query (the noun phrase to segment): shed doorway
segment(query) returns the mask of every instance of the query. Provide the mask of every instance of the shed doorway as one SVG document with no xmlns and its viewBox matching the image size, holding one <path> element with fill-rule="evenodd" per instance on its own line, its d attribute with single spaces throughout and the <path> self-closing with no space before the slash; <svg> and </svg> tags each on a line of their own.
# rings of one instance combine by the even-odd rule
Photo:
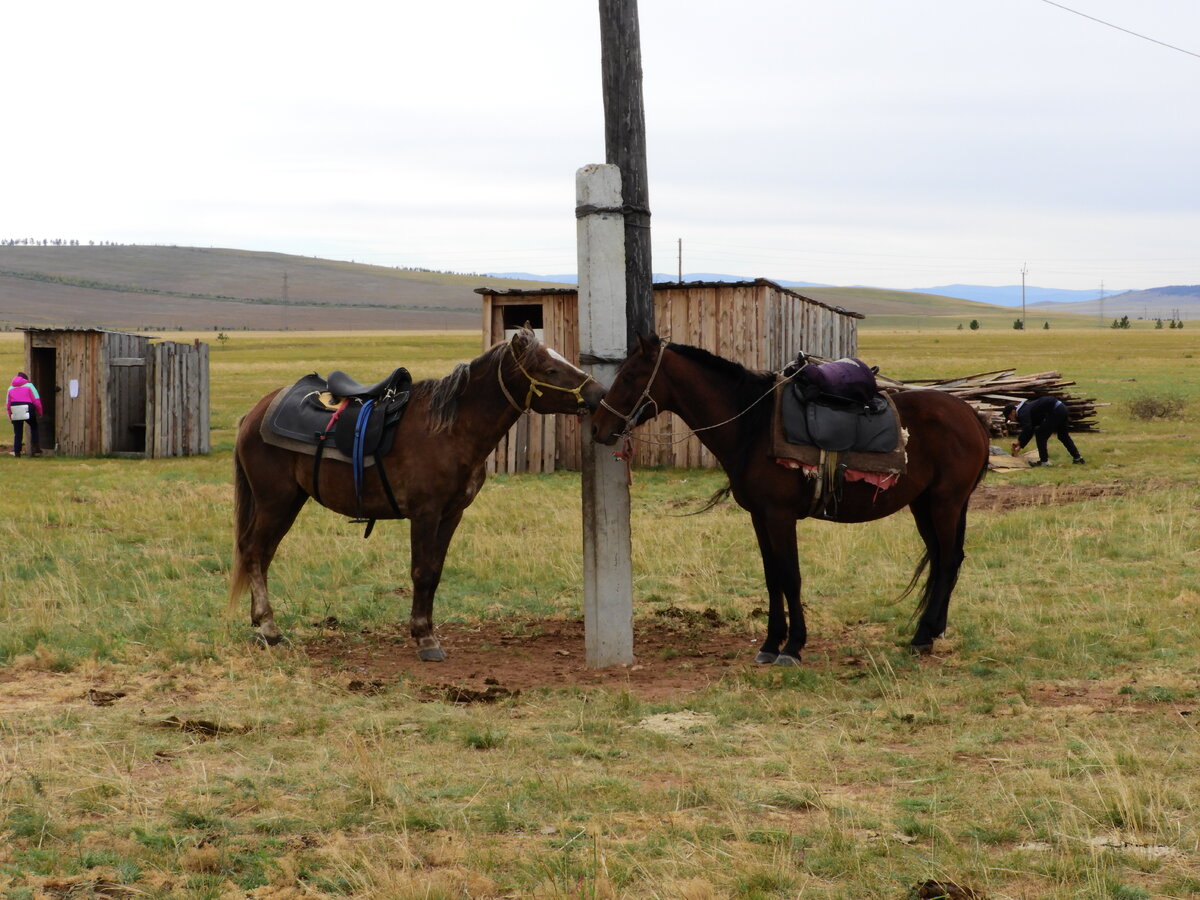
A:
<svg viewBox="0 0 1200 900">
<path fill-rule="evenodd" d="M 525 303 L 523 304 L 512 304 L 504 306 L 502 314 L 503 320 L 504 338 L 510 340 L 521 328 L 527 324 L 532 328 L 540 340 L 544 340 L 543 303 Z"/>
<path fill-rule="evenodd" d="M 58 400 L 58 393 L 61 389 L 56 380 L 56 349 L 36 347 L 31 349 L 29 377 L 33 384 L 38 390 L 42 400 L 43 412 L 38 422 L 40 443 L 43 449 L 52 450 L 57 448 L 57 433 L 56 428 Z"/>
</svg>

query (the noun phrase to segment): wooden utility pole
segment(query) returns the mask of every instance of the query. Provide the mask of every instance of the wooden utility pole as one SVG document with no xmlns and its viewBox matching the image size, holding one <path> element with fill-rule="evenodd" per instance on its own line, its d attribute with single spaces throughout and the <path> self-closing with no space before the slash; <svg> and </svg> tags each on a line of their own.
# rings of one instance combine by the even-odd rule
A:
<svg viewBox="0 0 1200 900">
<path fill-rule="evenodd" d="M 633 351 L 638 334 L 649 335 L 654 329 L 650 218 L 639 23 L 637 0 L 600 0 L 601 54 L 606 153 L 606 162 L 620 168 L 625 227 L 627 338 L 627 351 Z"/>
</svg>

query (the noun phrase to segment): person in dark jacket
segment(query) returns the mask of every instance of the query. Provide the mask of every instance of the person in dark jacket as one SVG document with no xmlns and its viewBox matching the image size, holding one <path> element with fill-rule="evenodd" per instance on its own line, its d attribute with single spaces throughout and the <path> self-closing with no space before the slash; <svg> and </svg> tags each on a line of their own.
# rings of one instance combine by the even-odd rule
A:
<svg viewBox="0 0 1200 900">
<path fill-rule="evenodd" d="M 1065 404 L 1051 396 L 1043 396 L 1036 399 L 1023 401 L 1005 408 L 1005 420 L 1019 425 L 1019 433 L 1012 447 L 1013 455 L 1018 454 L 1031 438 L 1035 438 L 1039 459 L 1030 463 L 1035 466 L 1049 464 L 1047 443 L 1050 437 L 1055 435 L 1071 456 L 1074 464 L 1085 463 L 1068 431 L 1069 412 Z"/>
</svg>

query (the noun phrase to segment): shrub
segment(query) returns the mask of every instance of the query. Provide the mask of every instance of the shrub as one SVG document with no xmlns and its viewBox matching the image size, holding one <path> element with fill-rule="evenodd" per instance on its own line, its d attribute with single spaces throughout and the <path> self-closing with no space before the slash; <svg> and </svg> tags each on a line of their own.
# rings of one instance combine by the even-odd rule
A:
<svg viewBox="0 0 1200 900">
<path fill-rule="evenodd" d="M 1142 395 L 1131 399 L 1129 403 L 1129 414 L 1135 420 L 1146 421 L 1158 419 L 1183 419 L 1186 404 L 1182 397 L 1174 396 L 1155 397 L 1146 395 Z"/>
</svg>

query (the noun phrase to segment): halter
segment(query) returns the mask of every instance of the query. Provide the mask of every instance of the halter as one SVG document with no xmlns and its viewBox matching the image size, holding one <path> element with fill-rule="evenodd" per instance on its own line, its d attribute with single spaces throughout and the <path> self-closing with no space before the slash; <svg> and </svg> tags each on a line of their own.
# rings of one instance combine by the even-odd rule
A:
<svg viewBox="0 0 1200 900">
<path fill-rule="evenodd" d="M 623 414 L 608 404 L 606 398 L 602 398 L 599 405 L 623 421 L 625 429 L 620 433 L 623 439 L 622 448 L 613 454 L 616 458 L 625 460 L 628 465 L 633 456 L 632 443 L 634 439 L 632 432 L 639 414 L 649 405 L 657 407 L 657 403 L 648 395 L 659 371 L 664 354 L 669 342 L 664 340 L 660 345 L 660 350 L 650 377 L 644 389 L 628 415 Z M 794 380 L 795 372 L 789 374 L 781 373 L 771 387 L 746 407 L 723 421 L 714 424 L 691 429 L 686 433 L 668 440 L 659 440 L 638 438 L 648 443 L 667 444 L 676 444 L 687 440 L 701 432 L 713 430 L 728 425 L 746 414 L 765 398 L 771 394 L 783 384 Z"/>
<path fill-rule="evenodd" d="M 526 371 L 512 346 L 510 341 L 508 348 L 518 369 L 527 379 L 529 383 L 528 390 L 523 407 L 518 405 L 504 382 L 502 374 L 503 360 L 497 366 L 497 379 L 501 390 L 510 404 L 518 413 L 523 414 L 530 411 L 534 396 L 540 397 L 543 393 L 542 388 L 564 392 L 574 396 L 578 406 L 586 408 L 587 404 L 582 395 L 583 388 L 593 379 L 591 375 L 585 374 L 582 382 L 574 388 L 563 387 L 536 379 Z"/>
<path fill-rule="evenodd" d="M 623 414 L 608 404 L 605 398 L 601 399 L 599 405 L 623 421 L 625 427 L 622 435 L 629 435 L 636 424 L 636 420 L 643 409 L 649 405 L 657 406 L 656 402 L 650 397 L 649 393 L 658 373 L 669 342 L 662 339 L 651 375 L 629 414 Z"/>
</svg>

